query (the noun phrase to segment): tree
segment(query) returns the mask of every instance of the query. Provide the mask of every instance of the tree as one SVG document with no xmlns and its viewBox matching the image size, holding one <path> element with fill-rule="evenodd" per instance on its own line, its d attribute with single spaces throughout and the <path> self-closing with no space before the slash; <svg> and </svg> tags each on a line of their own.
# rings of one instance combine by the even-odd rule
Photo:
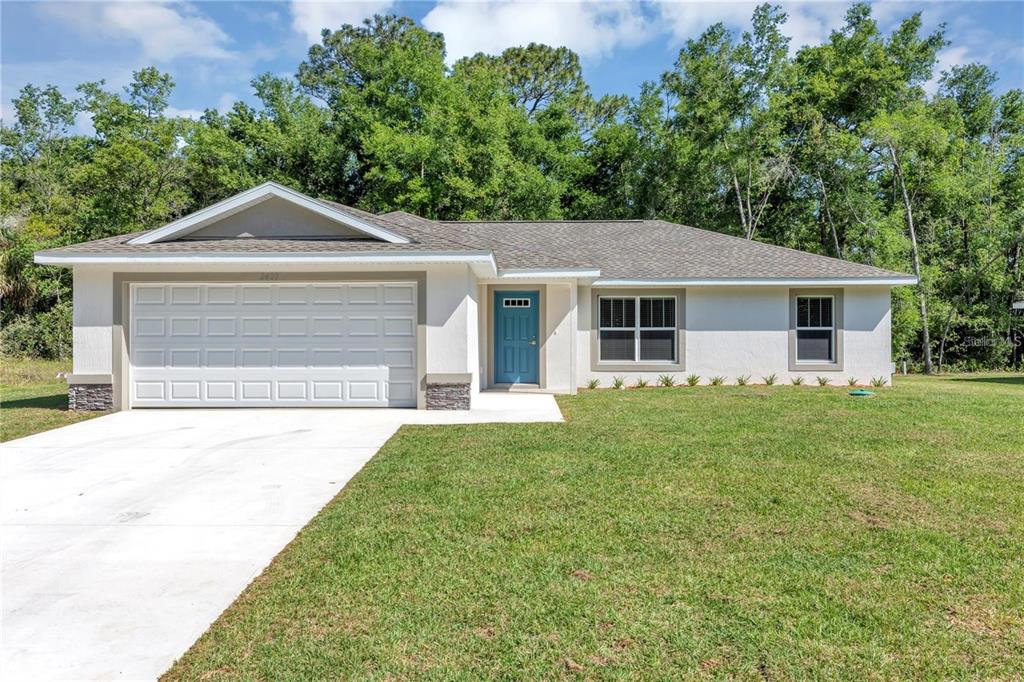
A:
<svg viewBox="0 0 1024 682">
<path fill-rule="evenodd" d="M 446 64 L 444 38 L 403 17 L 379 16 L 361 24 L 324 31 L 292 78 L 264 74 L 251 81 L 256 104 L 237 102 L 226 112 L 208 109 L 198 121 L 167 115 L 175 83 L 154 67 L 140 69 L 124 91 L 110 91 L 101 83 L 85 83 L 70 97 L 53 86 L 27 86 L 14 101 L 14 118 L 0 126 L 0 229 L 5 249 L 0 274 L 4 326 L 28 335 L 20 347 L 53 354 L 66 347 L 68 271 L 32 265 L 32 250 L 153 227 L 268 179 L 373 211 L 404 210 L 443 219 L 661 218 L 918 275 L 920 286 L 893 290 L 893 352 L 931 371 L 936 348 L 939 369 L 999 367 L 1013 358 L 1009 339 L 1022 322 L 1009 314 L 1009 303 L 1024 297 L 1024 94 L 1015 90 L 996 95 L 996 74 L 982 65 L 957 65 L 942 75 L 937 95 L 926 94 L 937 51 L 947 44 L 942 29 L 925 35 L 919 15 L 911 14 L 888 36 L 880 31 L 868 4 L 855 4 L 825 42 L 790 53 L 780 8 L 761 4 L 753 13 L 751 30 L 738 35 L 717 24 L 683 46 L 674 64 L 635 96 L 592 97 L 577 56 L 566 48 L 534 44 Z M 39 327 L 47 338 L 30 339 Z"/>
</svg>

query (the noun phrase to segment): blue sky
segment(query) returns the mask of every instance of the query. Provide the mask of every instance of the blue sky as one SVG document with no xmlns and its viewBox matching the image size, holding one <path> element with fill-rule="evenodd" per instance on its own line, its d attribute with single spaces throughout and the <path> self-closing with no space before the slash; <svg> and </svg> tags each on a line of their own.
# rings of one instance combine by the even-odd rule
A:
<svg viewBox="0 0 1024 682">
<path fill-rule="evenodd" d="M 251 101 L 250 79 L 263 72 L 292 76 L 322 26 L 336 27 L 383 11 L 404 14 L 445 35 L 451 60 L 480 51 L 496 53 L 509 46 L 535 41 L 567 46 L 580 53 L 586 76 L 596 93 L 637 94 L 640 84 L 670 67 L 682 43 L 718 20 L 739 31 L 748 26 L 755 2 L 601 2 L 563 0 L 557 2 L 491 1 L 392 2 L 388 0 L 357 2 L 260 1 L 240 2 L 4 2 L 0 6 L 2 25 L 0 49 L 0 96 L 5 120 L 9 120 L 10 101 L 26 83 L 55 84 L 70 93 L 79 82 L 105 79 L 109 87 L 120 88 L 130 80 L 132 71 L 151 64 L 171 73 L 178 85 L 171 102 L 173 112 L 196 116 L 205 106 L 226 110 L 236 98 Z M 875 2 L 874 12 L 884 30 L 891 30 L 904 17 L 921 10 L 926 31 L 945 23 L 951 45 L 941 52 L 939 69 L 974 61 L 988 64 L 999 74 L 998 90 L 1024 87 L 1024 2 L 906 2 Z M 849 2 L 778 2 L 790 16 L 785 28 L 795 46 L 822 42 L 841 22 Z"/>
</svg>

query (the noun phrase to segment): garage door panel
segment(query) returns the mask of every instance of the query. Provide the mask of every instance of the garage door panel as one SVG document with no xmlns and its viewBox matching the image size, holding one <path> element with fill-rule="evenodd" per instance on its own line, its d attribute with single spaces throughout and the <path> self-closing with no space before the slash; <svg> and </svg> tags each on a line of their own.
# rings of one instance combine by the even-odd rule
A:
<svg viewBox="0 0 1024 682">
<path fill-rule="evenodd" d="M 132 401 L 135 406 L 229 406 L 324 405 L 415 406 L 416 300 L 414 283 L 245 284 L 133 284 L 131 329 Z"/>
<path fill-rule="evenodd" d="M 135 296 L 134 301 L 137 306 L 161 305 L 165 303 L 165 287 L 160 285 L 154 286 L 140 286 L 135 289 Z"/>
<path fill-rule="evenodd" d="M 309 287 L 306 285 L 299 285 L 295 286 L 289 285 L 281 285 L 277 287 L 277 304 L 284 306 L 307 305 L 309 301 Z"/>
<path fill-rule="evenodd" d="M 235 401 L 237 398 L 236 381 L 222 381 L 208 380 L 205 382 L 206 392 L 206 399 L 209 401 Z"/>
<path fill-rule="evenodd" d="M 174 316 L 169 318 L 169 335 L 172 337 L 196 337 L 201 336 L 201 331 L 200 318 L 197 316 Z"/>
<path fill-rule="evenodd" d="M 285 401 L 304 401 L 308 399 L 307 382 L 303 381 L 279 381 L 277 384 L 277 399 Z"/>
<path fill-rule="evenodd" d="M 414 305 L 415 301 L 415 289 L 414 285 L 408 284 L 389 284 L 383 286 L 384 299 L 384 303 L 390 306 L 397 306 Z"/>
<path fill-rule="evenodd" d="M 148 317 L 137 317 L 133 326 L 136 337 L 163 337 L 165 334 L 165 322 L 164 318 Z"/>
<path fill-rule="evenodd" d="M 415 337 L 415 320 L 411 317 L 385 317 L 383 320 L 383 335 L 390 337 Z"/>
<path fill-rule="evenodd" d="M 194 305 L 200 304 L 201 300 L 201 291 L 199 285 L 180 286 L 182 285 L 175 285 L 170 287 L 170 302 L 173 306 Z"/>
<path fill-rule="evenodd" d="M 385 384 L 385 399 L 391 401 L 415 401 L 415 381 L 390 381 Z"/>
<path fill-rule="evenodd" d="M 379 297 L 380 287 L 377 285 L 363 285 L 355 284 L 349 286 L 348 293 L 348 300 L 349 304 L 358 306 L 377 305 L 379 302 Z"/>
<path fill-rule="evenodd" d="M 169 359 L 168 366 L 174 368 L 198 368 L 202 366 L 201 359 L 202 350 L 198 348 L 192 349 L 172 349 L 168 351 Z"/>
<path fill-rule="evenodd" d="M 247 307 L 255 305 L 270 304 L 272 300 L 271 291 L 271 287 L 264 285 L 240 285 L 242 304 Z"/>
<path fill-rule="evenodd" d="M 135 383 L 135 395 L 136 399 L 145 401 L 154 400 L 158 400 L 162 401 L 165 397 L 165 386 L 163 381 L 155 381 L 137 380 Z"/>
</svg>

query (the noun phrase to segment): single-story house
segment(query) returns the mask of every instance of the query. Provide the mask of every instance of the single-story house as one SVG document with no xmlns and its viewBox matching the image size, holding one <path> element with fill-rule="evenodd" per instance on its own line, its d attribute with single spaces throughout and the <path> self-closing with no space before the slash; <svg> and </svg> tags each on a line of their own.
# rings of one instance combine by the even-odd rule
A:
<svg viewBox="0 0 1024 682">
<path fill-rule="evenodd" d="M 481 390 L 529 390 L 569 394 L 595 380 L 608 387 L 619 376 L 629 385 L 641 377 L 653 383 L 662 375 L 752 379 L 828 376 L 834 384 L 892 374 L 890 288 L 915 283 L 913 276 L 656 220 L 540 221 L 434 221 L 399 211 L 378 215 L 306 195 L 274 183 L 266 183 L 156 229 L 37 252 L 36 263 L 73 267 L 73 374 L 68 376 L 71 408 L 358 406 L 466 409 Z"/>
</svg>

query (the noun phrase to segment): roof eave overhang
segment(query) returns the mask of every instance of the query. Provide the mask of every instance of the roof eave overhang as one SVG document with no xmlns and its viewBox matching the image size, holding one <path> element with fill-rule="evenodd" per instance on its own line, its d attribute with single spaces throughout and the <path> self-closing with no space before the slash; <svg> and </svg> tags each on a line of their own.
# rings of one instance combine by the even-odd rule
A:
<svg viewBox="0 0 1024 682">
<path fill-rule="evenodd" d="M 708 286 L 812 286 L 898 286 L 913 285 L 917 283 L 917 278 L 912 276 L 893 276 L 888 277 L 790 278 L 699 278 L 651 279 L 595 279 L 592 286 L 613 287 L 629 287 L 646 286 L 653 287 Z"/>
<path fill-rule="evenodd" d="M 341 209 L 335 208 L 319 202 L 299 192 L 273 182 L 267 182 L 160 227 L 146 232 L 130 240 L 127 244 L 140 245 L 161 242 L 181 237 L 223 218 L 255 205 L 272 197 L 280 198 L 334 221 L 343 224 L 388 243 L 401 244 L 412 243 L 409 238 L 366 221 Z"/>
<path fill-rule="evenodd" d="M 137 265 L 141 264 L 178 265 L 297 265 L 342 264 L 354 265 L 427 264 L 457 263 L 469 265 L 480 277 L 492 277 L 498 275 L 494 255 L 488 251 L 466 252 L 418 252 L 394 254 L 366 253 L 303 253 L 281 254 L 225 253 L 214 254 L 205 253 L 118 254 L 114 253 L 48 253 L 44 251 L 36 253 L 34 259 L 37 264 L 71 267 L 85 265 Z"/>
<path fill-rule="evenodd" d="M 498 279 L 507 280 L 538 279 L 556 279 L 593 280 L 600 276 L 600 270 L 595 268 L 554 268 L 508 269 L 502 268 L 497 273 Z"/>
</svg>

